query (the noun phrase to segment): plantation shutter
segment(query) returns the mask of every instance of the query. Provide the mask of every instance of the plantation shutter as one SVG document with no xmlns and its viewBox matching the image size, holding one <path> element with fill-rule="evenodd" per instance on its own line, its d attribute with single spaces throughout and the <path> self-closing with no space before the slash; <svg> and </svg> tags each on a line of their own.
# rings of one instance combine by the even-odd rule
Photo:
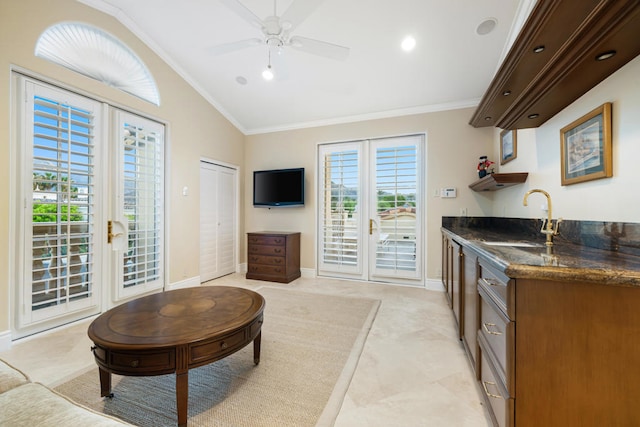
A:
<svg viewBox="0 0 640 427">
<path fill-rule="evenodd" d="M 21 313 L 20 322 L 23 326 L 44 319 L 57 317 L 87 309 L 97 312 L 98 296 L 94 288 L 96 273 L 96 236 L 95 221 L 96 207 L 95 158 L 98 121 L 95 113 L 100 111 L 100 104 L 83 97 L 28 82 L 25 86 L 25 131 L 29 144 L 24 146 L 22 157 L 25 161 L 24 206 L 28 213 L 25 217 L 25 248 L 23 304 L 29 308 Z"/>
<path fill-rule="evenodd" d="M 320 271 L 350 273 L 361 273 L 362 269 L 361 261 L 362 237 L 360 230 L 362 226 L 361 201 L 361 193 L 360 170 L 361 155 L 358 143 L 327 145 L 319 147 L 321 163 L 319 185 L 320 192 L 320 228 L 321 244 L 319 252 L 319 261 Z"/>
<path fill-rule="evenodd" d="M 373 141 L 371 146 L 375 151 L 375 165 L 372 169 L 370 182 L 375 184 L 375 196 L 372 207 L 378 228 L 378 237 L 375 249 L 375 261 L 370 265 L 375 266 L 373 274 L 377 275 L 413 278 L 417 276 L 418 271 L 417 254 L 418 249 L 417 238 L 420 222 L 416 220 L 420 215 L 417 197 L 420 191 L 418 179 L 419 137 L 413 136 L 406 136 L 399 138 L 386 138 Z"/>
<path fill-rule="evenodd" d="M 164 126 L 158 123 L 126 112 L 117 111 L 117 124 L 120 136 L 117 156 L 119 181 L 118 195 L 114 215 L 114 222 L 121 227 L 114 226 L 115 233 L 122 231 L 121 241 L 114 241 L 114 249 L 123 252 L 116 259 L 118 264 L 116 271 L 121 271 L 121 283 L 118 290 L 118 297 L 126 297 L 162 288 L 164 284 L 164 255 L 163 251 L 164 225 Z"/>
</svg>

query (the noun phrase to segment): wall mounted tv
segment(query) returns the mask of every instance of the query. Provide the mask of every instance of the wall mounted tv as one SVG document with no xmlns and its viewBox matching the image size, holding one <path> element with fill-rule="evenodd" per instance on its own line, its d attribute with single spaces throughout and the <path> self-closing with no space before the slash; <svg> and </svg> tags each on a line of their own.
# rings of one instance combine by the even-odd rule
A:
<svg viewBox="0 0 640 427">
<path fill-rule="evenodd" d="M 264 170 L 260 171 L 254 171 L 253 180 L 253 205 L 257 207 L 282 207 L 299 206 L 304 205 L 304 168 L 296 168 L 294 169 Z"/>
</svg>

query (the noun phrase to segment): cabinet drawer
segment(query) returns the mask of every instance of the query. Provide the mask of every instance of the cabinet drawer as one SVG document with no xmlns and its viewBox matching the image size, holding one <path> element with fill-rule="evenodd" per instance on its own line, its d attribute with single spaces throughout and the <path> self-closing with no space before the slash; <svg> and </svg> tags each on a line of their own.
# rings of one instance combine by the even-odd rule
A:
<svg viewBox="0 0 640 427">
<path fill-rule="evenodd" d="M 255 245 L 249 245 L 248 250 L 249 254 L 258 254 L 269 255 L 286 256 L 286 248 L 282 246 Z"/>
<path fill-rule="evenodd" d="M 478 285 L 486 290 L 490 297 L 498 306 L 511 320 L 515 320 L 515 309 L 513 288 L 510 284 L 511 280 L 501 272 L 489 266 L 484 262 L 480 261 L 479 264 L 480 269 L 479 274 Z"/>
<path fill-rule="evenodd" d="M 126 372 L 140 374 L 146 371 L 156 372 L 165 370 L 171 373 L 175 368 L 175 355 L 174 351 L 144 352 L 125 352 L 111 351 L 107 352 L 109 360 L 108 366 L 115 371 Z"/>
<path fill-rule="evenodd" d="M 249 264 L 262 264 L 267 265 L 284 266 L 286 263 L 286 257 L 275 256 L 253 255 L 249 255 L 248 260 Z"/>
<path fill-rule="evenodd" d="M 251 245 L 263 245 L 280 246 L 284 246 L 286 242 L 286 237 L 282 236 L 276 236 L 254 235 L 250 234 L 248 237 L 248 243 Z"/>
<path fill-rule="evenodd" d="M 490 300 L 484 289 L 480 289 L 480 321 L 479 330 L 489 348 L 486 350 L 492 353 L 497 363 L 496 367 L 499 375 L 510 391 L 514 392 L 510 386 L 512 377 L 511 368 L 512 363 L 509 359 L 514 353 L 512 348 L 514 341 L 515 324 L 508 319 Z"/>
<path fill-rule="evenodd" d="M 243 329 L 225 337 L 209 341 L 195 345 L 192 345 L 190 349 L 190 364 L 199 364 L 208 360 L 215 360 L 226 354 L 227 354 L 244 345 L 248 342 L 247 328 L 243 328 Z"/>
<path fill-rule="evenodd" d="M 282 276 L 286 274 L 286 266 L 265 265 L 259 264 L 250 264 L 248 267 L 248 273 L 255 274 L 262 274 L 267 275 Z"/>
<path fill-rule="evenodd" d="M 486 356 L 481 340 L 480 342 L 481 356 L 481 366 L 480 364 L 481 373 L 480 384 L 485 401 L 487 402 L 489 411 L 495 423 L 500 427 L 514 427 L 514 410 L 515 404 L 514 399 L 510 397 L 505 387 L 494 373 L 493 366 L 490 361 Z"/>
</svg>

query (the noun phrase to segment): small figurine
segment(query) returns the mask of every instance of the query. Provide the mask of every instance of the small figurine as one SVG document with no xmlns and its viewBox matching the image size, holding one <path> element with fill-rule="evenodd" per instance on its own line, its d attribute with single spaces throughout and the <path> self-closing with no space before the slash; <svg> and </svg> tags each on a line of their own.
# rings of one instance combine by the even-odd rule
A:
<svg viewBox="0 0 640 427">
<path fill-rule="evenodd" d="M 483 178 L 484 177 L 489 173 L 489 169 L 494 162 L 490 161 L 487 156 L 482 156 L 478 159 L 480 160 L 477 167 L 479 178 Z"/>
</svg>

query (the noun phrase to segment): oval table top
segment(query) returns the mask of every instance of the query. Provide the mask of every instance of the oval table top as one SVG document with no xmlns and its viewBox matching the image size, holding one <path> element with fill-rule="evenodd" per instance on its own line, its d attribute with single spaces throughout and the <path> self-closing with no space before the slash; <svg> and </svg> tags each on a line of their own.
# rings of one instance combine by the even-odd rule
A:
<svg viewBox="0 0 640 427">
<path fill-rule="evenodd" d="M 112 308 L 95 319 L 88 328 L 88 335 L 95 344 L 112 349 L 140 349 L 151 348 L 156 349 L 194 343 L 224 334 L 245 326 L 258 317 L 264 311 L 265 301 L 260 294 L 244 288 L 221 286 L 203 286 L 162 292 L 139 298 Z"/>
</svg>

